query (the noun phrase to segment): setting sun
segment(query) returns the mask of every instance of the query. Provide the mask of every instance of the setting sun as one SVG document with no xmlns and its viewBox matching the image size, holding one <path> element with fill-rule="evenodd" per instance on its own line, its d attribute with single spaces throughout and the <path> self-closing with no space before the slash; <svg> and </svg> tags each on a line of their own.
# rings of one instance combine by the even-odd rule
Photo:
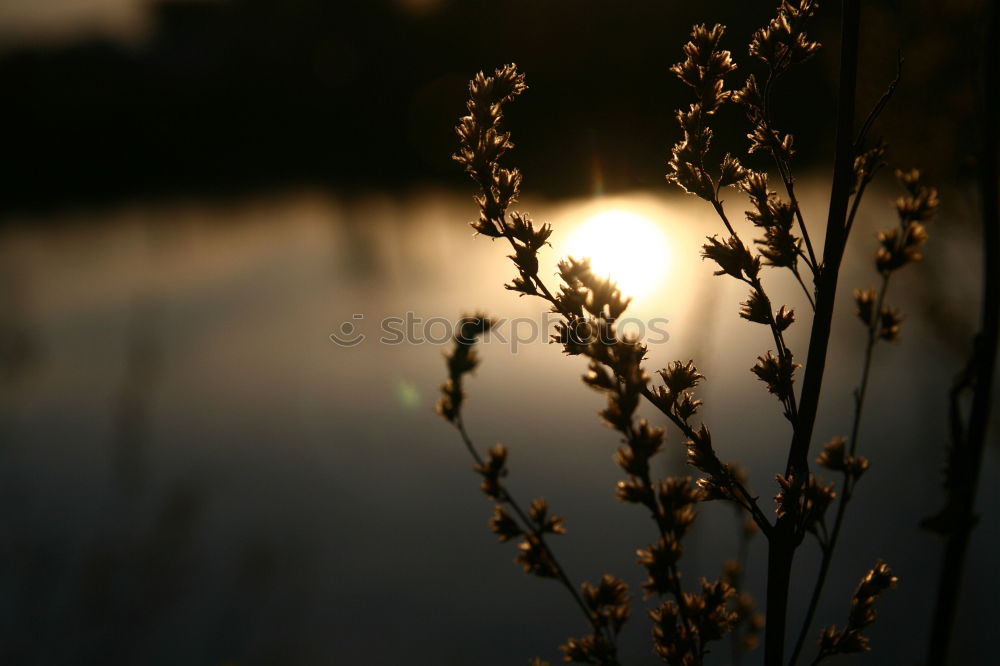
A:
<svg viewBox="0 0 1000 666">
<path fill-rule="evenodd" d="M 567 242 L 564 254 L 579 258 L 590 257 L 595 273 L 603 276 L 610 275 L 618 284 L 623 294 L 638 300 L 654 291 L 664 281 L 670 261 L 667 239 L 660 227 L 648 218 L 636 213 L 620 209 L 611 209 L 597 213 L 581 222 L 572 232 Z"/>
</svg>

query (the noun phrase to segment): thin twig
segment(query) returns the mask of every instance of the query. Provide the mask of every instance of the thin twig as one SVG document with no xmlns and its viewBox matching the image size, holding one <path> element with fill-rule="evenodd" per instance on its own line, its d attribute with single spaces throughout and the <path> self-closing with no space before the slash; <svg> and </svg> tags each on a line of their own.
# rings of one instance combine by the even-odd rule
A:
<svg viewBox="0 0 1000 666">
<path fill-rule="evenodd" d="M 800 274 L 797 270 L 793 270 L 793 274 L 794 274 L 798 282 L 802 288 L 805 295 L 810 305 L 812 310 L 815 311 L 815 302 L 807 287 L 802 279 Z"/>
<path fill-rule="evenodd" d="M 902 66 L 904 62 L 901 52 L 897 52 L 897 69 L 895 77 L 890 83 L 887 89 L 869 113 L 862 126 L 854 143 L 854 151 L 856 155 L 860 153 L 867 135 L 871 127 L 882 112 L 892 96 L 901 79 L 902 71 Z"/>
<path fill-rule="evenodd" d="M 769 319 L 768 324 L 771 331 L 776 346 L 776 350 L 782 359 L 790 363 L 792 362 L 792 355 L 785 344 L 783 333 L 778 327 L 773 314 L 769 309 Z M 781 399 L 788 413 L 788 417 L 791 422 L 794 429 L 798 417 L 796 401 L 794 391 L 791 391 L 787 397 Z M 770 303 L 759 278 L 755 277 L 746 281 Z"/>
<path fill-rule="evenodd" d="M 738 546 L 737 560 L 738 572 L 733 578 L 732 583 L 738 594 L 742 586 L 744 576 L 749 558 L 750 541 L 752 533 L 746 529 L 742 529 Z M 741 666 L 742 660 L 742 649 L 739 633 L 734 629 L 731 633 L 731 646 L 733 666 Z M 741 521 L 744 520 L 742 514 L 737 514 Z"/>
<path fill-rule="evenodd" d="M 739 502 L 751 515 L 754 521 L 765 535 L 769 533 L 772 527 L 766 516 L 757 504 L 757 498 L 753 496 L 737 478 L 733 477 L 731 482 L 741 496 L 745 503 Z M 691 426 L 671 411 L 663 407 L 648 387 L 643 387 L 642 394 L 650 403 L 670 419 L 682 432 L 687 437 L 692 439 L 698 436 Z"/>
<path fill-rule="evenodd" d="M 849 235 L 852 228 L 864 193 L 872 177 L 861 179 L 858 189 L 853 198 L 850 210 L 845 225 L 845 234 Z"/>
<path fill-rule="evenodd" d="M 823 590 L 848 505 L 853 495 L 855 479 L 849 471 L 845 471 L 840 497 L 832 531 L 821 544 L 822 552 L 821 562 L 808 607 L 788 666 L 794 666 L 797 662 L 812 624 Z M 855 393 L 855 406 L 849 443 L 849 455 L 853 457 L 856 452 L 862 414 L 869 380 L 874 348 L 879 338 L 878 313 L 882 311 L 891 273 L 884 272 L 876 305 L 868 329 L 868 336 L 859 386 Z"/>
<path fill-rule="evenodd" d="M 783 333 L 778 328 L 772 312 L 769 307 L 768 323 L 773 335 L 777 351 L 781 358 L 791 362 L 791 357 L 784 342 Z M 732 236 L 742 244 L 742 241 L 734 230 L 725 212 L 722 202 L 717 199 L 711 202 L 715 210 Z M 781 398 L 794 428 L 797 418 L 797 408 L 793 392 L 787 399 Z M 767 296 L 762 283 L 758 277 L 751 278 L 741 278 L 769 302 L 772 303 Z"/>
<path fill-rule="evenodd" d="M 771 154 L 787 192 L 801 232 L 806 245 L 809 259 L 805 259 L 815 279 L 819 269 L 819 262 L 816 255 L 797 200 L 794 193 L 793 179 L 787 163 L 780 159 L 772 147 Z M 790 56 L 791 51 L 787 51 L 775 67 L 769 68 L 768 76 L 764 86 L 763 107 L 764 121 L 768 129 L 773 131 L 770 113 L 771 106 L 770 102 L 773 86 L 787 65 L 786 59 Z M 812 9 L 812 2 L 808 8 L 808 11 Z M 808 12 L 805 21 L 810 17 Z"/>
<path fill-rule="evenodd" d="M 687 606 L 681 586 L 679 570 L 675 562 L 669 566 L 671 585 L 671 593 L 675 599 L 680 613 L 681 619 L 688 631 L 692 631 L 696 628 L 689 618 Z M 652 512 L 661 538 L 667 539 L 668 531 L 660 504 L 655 500 L 656 495 L 648 471 L 639 476 L 648 497 L 654 498 L 646 505 Z"/>
<path fill-rule="evenodd" d="M 804 221 L 800 206 L 794 192 L 794 188 L 793 179 L 789 171 L 788 165 L 782 162 L 772 149 L 772 155 L 778 168 L 779 174 L 783 182 L 791 204 L 793 209 L 808 252 L 808 259 L 803 256 L 815 279 L 818 271 L 818 262 L 808 231 L 807 227 Z"/>
<path fill-rule="evenodd" d="M 566 588 L 596 634 L 604 634 L 613 648 L 616 644 L 615 637 L 612 632 L 604 630 L 587 607 L 565 570 L 546 541 L 544 535 L 522 509 L 510 492 L 505 486 L 500 485 L 501 494 L 498 499 L 510 506 L 522 522 L 524 527 L 545 551 L 554 568 L 560 583 Z M 465 427 L 463 418 L 460 414 L 454 419 L 454 424 L 459 433 L 467 449 L 477 464 L 483 465 L 484 463 Z M 609 666 L 617 666 L 616 660 Z"/>
<path fill-rule="evenodd" d="M 742 242 L 728 219 L 726 215 L 721 201 L 717 198 L 711 202 L 714 208 L 724 224 L 731 236 Z"/>
<path fill-rule="evenodd" d="M 849 444 L 849 454 L 853 457 L 856 453 L 860 425 L 863 407 L 865 401 L 874 349 L 879 339 L 879 317 L 885 305 L 885 297 L 887 293 L 891 276 L 891 272 L 885 271 L 882 276 L 882 281 L 875 307 L 872 314 L 872 319 L 869 323 L 868 338 L 865 352 L 861 383 L 859 388 L 855 395 L 855 410 Z"/>
</svg>

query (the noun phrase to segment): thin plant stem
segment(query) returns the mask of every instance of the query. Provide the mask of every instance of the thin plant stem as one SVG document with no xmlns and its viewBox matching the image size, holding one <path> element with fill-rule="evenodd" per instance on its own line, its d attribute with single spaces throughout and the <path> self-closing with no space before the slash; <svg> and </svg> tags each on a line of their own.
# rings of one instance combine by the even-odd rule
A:
<svg viewBox="0 0 1000 666">
<path fill-rule="evenodd" d="M 798 282 L 802 288 L 805 295 L 809 303 L 812 310 L 815 311 L 815 302 L 806 285 L 802 279 L 800 274 L 798 270 L 793 270 L 793 274 L 794 274 Z"/>
<path fill-rule="evenodd" d="M 860 204 L 861 200 L 869 182 L 870 182 L 870 178 L 866 178 L 859 183 L 859 188 L 853 199 L 846 223 L 846 233 L 849 234 L 853 226 Z"/>
<path fill-rule="evenodd" d="M 815 279 L 818 269 L 818 261 L 797 199 L 794 192 L 794 183 L 787 164 L 785 164 L 772 152 L 781 178 L 783 182 L 791 204 L 794 211 L 799 228 L 806 245 L 809 258 L 803 257 L 809 267 Z M 797 270 L 793 269 L 793 271 L 800 280 Z"/>
<path fill-rule="evenodd" d="M 505 486 L 501 486 L 501 494 L 498 499 L 511 507 L 529 533 L 542 546 L 553 565 L 557 575 L 557 579 L 567 590 L 580 610 L 584 614 L 595 633 L 605 635 L 610 645 L 615 646 L 615 638 L 611 631 L 606 633 L 586 606 L 575 586 L 541 533 L 520 506 Z M 462 416 L 458 415 L 455 419 L 454 423 L 467 449 L 478 465 L 485 464 L 467 431 Z M 617 658 L 607 666 L 618 666 Z"/>
<path fill-rule="evenodd" d="M 842 526 L 847 507 L 853 495 L 855 480 L 850 473 L 845 471 L 842 490 L 832 530 L 821 543 L 822 556 L 820 566 L 810 600 L 793 652 L 789 661 L 789 666 L 795 666 L 803 648 L 814 618 L 822 593 Z M 851 456 L 855 456 L 864 403 L 867 393 L 874 348 L 878 340 L 878 315 L 883 307 L 891 273 L 885 271 L 873 315 L 868 327 L 868 336 L 859 386 L 855 393 L 855 406 L 850 437 L 849 451 Z"/>
<path fill-rule="evenodd" d="M 784 341 L 783 333 L 778 327 L 772 312 L 769 312 L 769 320 L 768 324 L 771 331 L 776 346 L 776 350 L 780 357 L 790 362 L 792 357 Z M 787 398 L 782 398 L 782 401 L 786 408 L 788 418 L 794 427 L 797 422 L 797 407 L 794 392 L 790 392 Z M 759 278 L 756 277 L 745 281 L 754 289 L 767 298 L 762 284 Z"/>
<path fill-rule="evenodd" d="M 885 270 L 882 276 L 882 282 L 876 304 L 869 327 L 860 386 L 855 396 L 855 410 L 849 442 L 849 450 L 851 457 L 856 454 L 861 418 L 867 391 L 874 348 L 879 338 L 879 316 L 883 308 L 890 281 L 891 273 Z"/>
<path fill-rule="evenodd" d="M 772 147 L 771 154 L 787 192 L 808 252 L 808 258 L 803 254 L 803 258 L 812 271 L 815 280 L 819 267 L 819 262 L 816 255 L 796 197 L 794 193 L 794 183 L 787 163 L 782 161 Z M 786 66 L 790 51 L 788 51 L 775 67 L 770 68 L 766 82 L 763 100 L 765 121 L 769 129 L 772 127 L 770 115 L 770 101 L 774 83 Z M 796 272 L 796 278 L 801 279 Z"/>
<path fill-rule="evenodd" d="M 716 200 L 711 202 L 714 208 L 732 237 L 739 239 L 738 235 L 731 224 L 724 210 L 722 203 L 716 197 Z"/>
<path fill-rule="evenodd" d="M 745 576 L 747 562 L 749 558 L 749 551 L 751 535 L 746 529 L 742 529 L 738 546 L 737 563 L 739 568 L 739 572 L 734 578 L 733 583 L 738 593 L 742 587 L 743 579 Z M 742 651 L 740 648 L 740 637 L 737 631 L 733 630 L 730 637 L 733 666 L 741 666 L 742 660 Z M 743 520 L 743 516 L 738 514 L 741 521 Z"/>
<path fill-rule="evenodd" d="M 784 342 L 783 334 L 778 328 L 773 313 L 769 313 L 769 320 L 768 324 L 772 332 L 778 354 L 784 359 L 791 360 Z M 715 210 L 732 236 L 743 243 L 729 221 L 721 202 L 716 198 L 712 203 Z M 794 394 L 790 394 L 787 399 L 782 399 L 788 416 L 794 426 L 797 419 L 797 409 Z M 758 276 L 753 278 L 741 278 L 749 285 L 767 299 L 771 303 Z"/>
<path fill-rule="evenodd" d="M 854 150 L 856 154 L 861 152 L 865 140 L 870 129 L 891 98 L 901 79 L 902 71 L 902 67 L 904 60 L 901 53 L 897 53 L 897 70 L 895 78 L 890 83 L 887 89 L 869 113 L 864 122 L 859 132 L 854 144 Z"/>
<path fill-rule="evenodd" d="M 689 631 L 695 629 L 694 625 L 689 620 L 687 607 L 680 582 L 680 574 L 676 563 L 670 565 L 671 593 L 675 598 L 682 621 Z M 665 539 L 668 535 L 668 531 L 660 505 L 655 499 L 656 495 L 649 475 L 648 470 L 639 477 L 648 495 L 653 498 L 650 503 L 646 505 L 652 512 L 661 537 Z"/>
<path fill-rule="evenodd" d="M 832 321 L 838 275 L 847 236 L 846 221 L 853 177 L 853 158 L 852 135 L 857 70 L 860 17 L 859 0 L 845 0 L 842 23 L 842 37 L 839 94 L 837 121 L 837 145 L 822 265 L 818 281 L 817 310 L 813 322 L 800 402 L 800 425 L 790 448 L 787 472 L 808 470 L 807 455 L 819 400 Z"/>
<path fill-rule="evenodd" d="M 839 270 L 846 241 L 846 220 L 853 176 L 853 132 L 860 25 L 860 0 L 844 0 L 838 93 L 836 147 L 833 178 L 822 264 L 817 277 L 816 311 L 813 320 L 797 421 L 786 465 L 786 476 L 794 474 L 800 484 L 805 482 L 808 471 L 808 453 L 817 414 L 831 329 Z M 786 514 L 778 520 L 768 537 L 767 624 L 765 635 L 765 666 L 784 666 L 784 650 L 790 577 L 794 554 L 803 536 L 797 533 L 794 516 Z"/>
<path fill-rule="evenodd" d="M 954 508 L 953 530 L 947 537 L 941 569 L 928 654 L 928 666 L 943 666 L 947 660 L 969 539 L 975 522 L 974 507 L 982 459 L 988 428 L 998 344 L 1000 340 L 1000 190 L 1000 132 L 995 121 L 1000 113 L 1000 64 L 995 44 L 1000 35 L 1000 11 L 992 4 L 984 46 L 984 80 L 982 84 L 982 117 L 983 137 L 979 183 L 983 240 L 983 284 L 980 331 L 975 341 L 973 356 L 974 363 L 973 394 L 968 426 L 962 438 L 954 442 L 949 463 L 948 503 Z"/>
<path fill-rule="evenodd" d="M 773 527 L 757 503 L 757 498 L 751 495 L 744 485 L 734 477 L 731 481 L 743 500 L 737 502 L 750 513 L 755 522 L 764 534 L 768 534 Z M 682 432 L 688 438 L 695 438 L 696 434 L 689 424 L 669 410 L 660 405 L 655 396 L 648 388 L 644 387 L 641 392 L 645 398 L 671 420 Z"/>
</svg>

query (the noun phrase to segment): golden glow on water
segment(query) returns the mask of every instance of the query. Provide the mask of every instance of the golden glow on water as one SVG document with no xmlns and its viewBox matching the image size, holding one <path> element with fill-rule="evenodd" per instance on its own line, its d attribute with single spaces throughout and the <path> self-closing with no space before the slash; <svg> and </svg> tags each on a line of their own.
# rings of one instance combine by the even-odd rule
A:
<svg viewBox="0 0 1000 666">
<path fill-rule="evenodd" d="M 618 284 L 623 293 L 638 301 L 656 291 L 663 283 L 667 276 L 670 263 L 670 249 L 668 240 L 660 226 L 646 216 L 622 208 L 610 208 L 596 213 L 582 221 L 570 234 L 561 254 L 578 258 L 590 257 L 594 271 L 601 276 L 610 275 Z"/>
</svg>

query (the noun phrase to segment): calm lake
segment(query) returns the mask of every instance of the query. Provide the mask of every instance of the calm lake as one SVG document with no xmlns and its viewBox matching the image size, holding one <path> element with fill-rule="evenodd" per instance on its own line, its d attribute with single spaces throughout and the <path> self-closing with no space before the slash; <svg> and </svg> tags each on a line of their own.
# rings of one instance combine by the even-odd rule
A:
<svg viewBox="0 0 1000 666">
<path fill-rule="evenodd" d="M 498 544 L 485 525 L 491 511 L 456 432 L 434 413 L 450 324 L 462 313 L 480 309 L 507 319 L 467 386 L 466 424 L 481 450 L 501 441 L 511 449 L 509 485 L 522 499 L 544 495 L 569 528 L 553 545 L 577 581 L 615 572 L 641 597 L 634 551 L 654 539 L 645 511 L 614 502 L 616 435 L 595 416 L 604 400 L 580 382 L 586 363 L 545 342 L 552 322 L 541 302 L 503 289 L 515 274 L 503 243 L 472 235 L 475 205 L 467 194 L 439 191 L 342 195 L 300 190 L 235 201 L 133 205 L 40 218 L 10 217 L 0 229 L 0 373 L 0 648 L 4 664 L 525 664 L 535 655 L 559 662 L 558 644 L 585 631 L 570 600 L 555 583 L 527 578 L 513 562 L 514 544 Z M 889 301 L 906 315 L 900 344 L 878 346 L 859 447 L 873 462 L 853 501 L 816 625 L 844 624 L 855 582 L 880 557 L 891 564 L 901 584 L 879 601 L 868 664 L 915 664 L 923 655 L 940 552 L 939 540 L 916 525 L 941 506 L 948 388 L 964 359 L 976 319 L 979 257 L 970 197 L 957 188 L 931 231 L 924 262 L 894 278 Z M 650 336 L 648 369 L 693 358 L 707 379 L 698 393 L 720 457 L 744 464 L 768 512 L 791 434 L 777 403 L 748 369 L 773 343 L 767 330 L 737 317 L 744 290 L 698 257 L 705 236 L 725 231 L 705 204 L 691 197 L 636 194 L 574 201 L 527 200 L 518 207 L 556 228 L 541 273 L 555 286 L 555 260 L 567 250 L 601 256 L 610 271 L 627 273 L 632 325 Z M 895 224 L 890 191 L 870 193 L 846 260 L 815 445 L 848 432 L 866 333 L 853 314 L 851 289 L 877 283 L 871 260 L 875 230 Z M 956 632 L 954 663 L 990 664 L 1000 588 L 994 565 L 1000 557 L 1000 459 L 995 436 L 986 454 L 979 508 L 984 517 L 973 536 Z M 716 576 L 736 550 L 740 520 L 731 505 L 704 504 L 681 563 L 687 583 Z M 790 347 L 804 358 L 809 333 L 806 298 L 787 270 L 765 271 L 772 301 L 796 307 L 801 320 L 790 329 Z M 649 652 L 649 623 L 637 601 L 623 640 L 627 664 L 658 663 Z M 796 562 L 792 608 L 804 609 L 819 556 L 816 544 L 807 540 Z M 682 436 L 671 429 L 657 473 L 684 473 Z M 750 591 L 762 601 L 765 545 L 759 536 L 750 551 Z M 805 181 L 801 187 L 810 219 L 823 219 L 825 192 Z M 718 645 L 718 663 L 729 663 L 728 643 Z"/>
</svg>

